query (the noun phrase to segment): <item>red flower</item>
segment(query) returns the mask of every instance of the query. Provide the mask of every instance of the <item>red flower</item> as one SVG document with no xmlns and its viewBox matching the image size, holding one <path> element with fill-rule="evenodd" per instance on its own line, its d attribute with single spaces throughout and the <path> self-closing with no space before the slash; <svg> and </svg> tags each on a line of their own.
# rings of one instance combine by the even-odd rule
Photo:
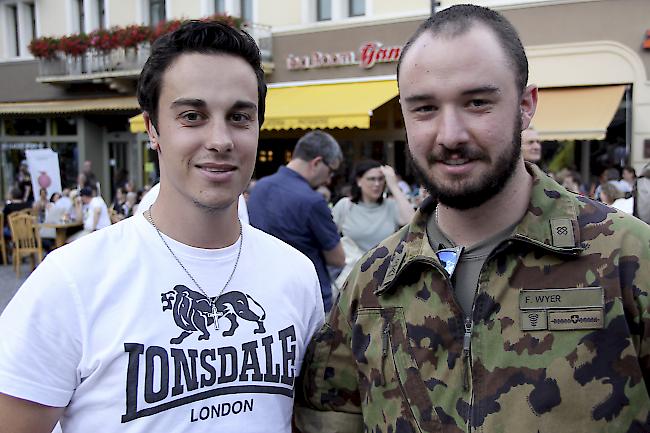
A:
<svg viewBox="0 0 650 433">
<path fill-rule="evenodd" d="M 128 48 L 133 47 L 137 47 L 140 43 L 151 40 L 150 39 L 153 31 L 150 27 L 141 25 L 131 25 L 125 28 L 118 29 L 118 39 L 122 47 Z"/>
<path fill-rule="evenodd" d="M 64 53 L 74 56 L 78 56 L 84 54 L 87 50 L 89 46 L 89 40 L 87 35 L 83 34 L 72 34 L 74 35 L 65 36 L 60 39 L 59 44 L 59 50 Z"/>
<path fill-rule="evenodd" d="M 42 37 L 40 38 L 36 38 L 31 41 L 28 47 L 29 51 L 34 57 L 41 58 L 50 59 L 55 57 L 56 53 L 59 48 L 59 40 L 55 38 L 47 37 Z"/>
<path fill-rule="evenodd" d="M 90 40 L 90 46 L 94 48 L 99 51 L 107 52 L 120 47 L 121 31 L 119 27 L 114 27 L 108 30 L 104 29 L 99 29 L 91 32 L 89 36 Z"/>
<path fill-rule="evenodd" d="M 171 20 L 169 21 L 163 21 L 159 23 L 153 31 L 151 41 L 153 42 L 161 36 L 165 34 L 170 33 L 176 30 L 181 27 L 181 25 L 187 20 Z"/>
</svg>

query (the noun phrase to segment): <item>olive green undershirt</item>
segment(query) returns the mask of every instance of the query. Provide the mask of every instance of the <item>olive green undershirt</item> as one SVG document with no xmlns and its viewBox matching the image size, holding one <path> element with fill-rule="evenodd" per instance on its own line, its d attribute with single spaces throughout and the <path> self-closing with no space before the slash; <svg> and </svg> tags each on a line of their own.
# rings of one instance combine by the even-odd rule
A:
<svg viewBox="0 0 650 433">
<path fill-rule="evenodd" d="M 486 259 L 495 248 L 512 234 L 518 223 L 516 223 L 490 237 L 470 246 L 464 246 L 460 259 L 453 273 L 451 280 L 457 302 L 467 317 L 471 311 L 474 299 L 477 289 L 479 276 Z M 429 219 L 427 226 L 427 235 L 431 246 L 434 251 L 438 251 L 445 248 L 452 248 L 457 246 L 439 227 L 435 219 L 435 211 Z"/>
</svg>

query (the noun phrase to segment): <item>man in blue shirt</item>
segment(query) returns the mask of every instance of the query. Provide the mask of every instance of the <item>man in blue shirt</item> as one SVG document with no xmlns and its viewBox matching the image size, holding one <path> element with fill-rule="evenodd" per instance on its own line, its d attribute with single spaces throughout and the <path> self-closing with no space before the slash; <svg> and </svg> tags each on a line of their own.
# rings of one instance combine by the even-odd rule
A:
<svg viewBox="0 0 650 433">
<path fill-rule="evenodd" d="M 342 153 L 339 145 L 333 137 L 325 132 L 316 130 L 308 133 L 299 139 L 294 150 L 292 160 L 272 175 L 259 180 L 251 192 L 248 202 L 249 219 L 252 225 L 286 242 L 306 255 L 314 263 L 321 286 L 321 291 L 326 312 L 330 310 L 332 303 L 331 283 L 327 265 L 341 267 L 345 265 L 345 257 L 337 227 L 333 221 L 330 209 L 322 195 L 315 191 L 317 187 L 327 183 L 342 161 Z"/>
</svg>

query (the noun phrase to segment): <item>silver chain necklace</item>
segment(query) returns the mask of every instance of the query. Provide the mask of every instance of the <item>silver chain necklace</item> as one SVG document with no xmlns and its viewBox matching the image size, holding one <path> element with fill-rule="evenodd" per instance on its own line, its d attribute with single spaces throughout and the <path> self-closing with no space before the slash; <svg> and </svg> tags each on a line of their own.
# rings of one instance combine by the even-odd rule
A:
<svg viewBox="0 0 650 433">
<path fill-rule="evenodd" d="M 172 256 L 192 281 L 201 293 L 207 299 L 211 306 L 212 313 L 210 315 L 214 321 L 215 330 L 219 330 L 218 323 L 218 317 L 220 317 L 217 307 L 217 302 L 231 281 L 234 275 L 238 265 L 242 249 L 243 239 L 242 223 L 239 220 L 239 239 L 240 237 L 238 252 L 234 266 L 225 284 L 217 296 L 212 300 L 206 293 L 176 255 L 165 240 L 161 232 L 154 221 L 151 210 L 152 206 L 144 213 L 146 217 L 155 229 L 161 240 Z"/>
</svg>

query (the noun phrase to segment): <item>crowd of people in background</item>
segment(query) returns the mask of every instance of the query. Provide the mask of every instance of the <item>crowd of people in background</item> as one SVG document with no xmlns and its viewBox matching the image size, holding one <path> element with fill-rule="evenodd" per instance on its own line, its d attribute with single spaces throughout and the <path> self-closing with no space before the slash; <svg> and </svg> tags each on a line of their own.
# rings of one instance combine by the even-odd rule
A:
<svg viewBox="0 0 650 433">
<path fill-rule="evenodd" d="M 26 162 L 21 163 L 13 183 L 8 190 L 2 211 L 4 218 L 3 235 L 8 242 L 12 239 L 8 221 L 9 215 L 15 212 L 29 210 L 37 219 L 39 223 L 61 223 L 79 221 L 84 223 L 80 231 L 69 237 L 68 242 L 72 242 L 82 236 L 134 215 L 141 199 L 150 188 L 147 184 L 143 189 L 136 189 L 132 181 L 124 179 L 113 185 L 114 193 L 110 204 L 106 203 L 101 193 L 101 186 L 92 170 L 91 161 L 85 161 L 74 185 L 63 186 L 62 190 L 49 194 L 46 188 L 39 188 L 36 198 L 32 190 L 31 176 Z M 48 252 L 54 246 L 55 228 L 41 227 L 39 230 L 45 251 Z"/>
<path fill-rule="evenodd" d="M 409 184 L 389 166 L 373 160 L 363 160 L 348 168 L 350 172 L 350 181 L 332 185 L 329 179 L 314 189 L 325 198 L 344 243 L 354 242 L 355 248 L 348 246 L 346 252 L 358 249 L 358 256 L 409 220 L 413 212 L 427 196 L 427 191 L 416 182 Z M 137 214 L 138 205 L 150 186 L 146 185 L 141 189 L 136 189 L 128 177 L 121 175 L 115 182 L 112 201 L 106 205 L 101 193 L 101 186 L 92 170 L 91 161 L 85 161 L 78 175 L 76 184 L 48 195 L 46 188 L 41 188 L 35 197 L 27 164 L 23 162 L 17 171 L 13 185 L 9 188 L 3 209 L 4 219 L 3 234 L 8 241 L 12 237 L 7 223 L 9 214 L 31 208 L 40 222 L 51 223 L 79 220 L 84 222 L 84 227 L 79 233 L 71 237 L 70 242 L 84 235 Z M 636 170 L 631 166 L 605 168 L 598 177 L 584 181 L 575 167 L 567 167 L 555 172 L 546 170 L 547 174 L 570 191 L 595 199 L 629 214 L 634 214 L 634 192 L 637 179 Z M 542 166 L 542 147 L 539 135 L 532 127 L 522 132 L 522 153 L 525 160 Z M 54 235 L 54 228 L 41 228 L 40 232 L 46 250 L 51 248 Z M 257 181 L 253 179 L 242 196 L 247 200 Z M 641 177 L 650 179 L 650 167 L 645 167 Z M 339 280 L 343 281 L 347 271 L 339 275 Z M 376 228 L 371 221 L 382 226 Z M 374 218 L 381 213 L 381 218 Z"/>
</svg>

